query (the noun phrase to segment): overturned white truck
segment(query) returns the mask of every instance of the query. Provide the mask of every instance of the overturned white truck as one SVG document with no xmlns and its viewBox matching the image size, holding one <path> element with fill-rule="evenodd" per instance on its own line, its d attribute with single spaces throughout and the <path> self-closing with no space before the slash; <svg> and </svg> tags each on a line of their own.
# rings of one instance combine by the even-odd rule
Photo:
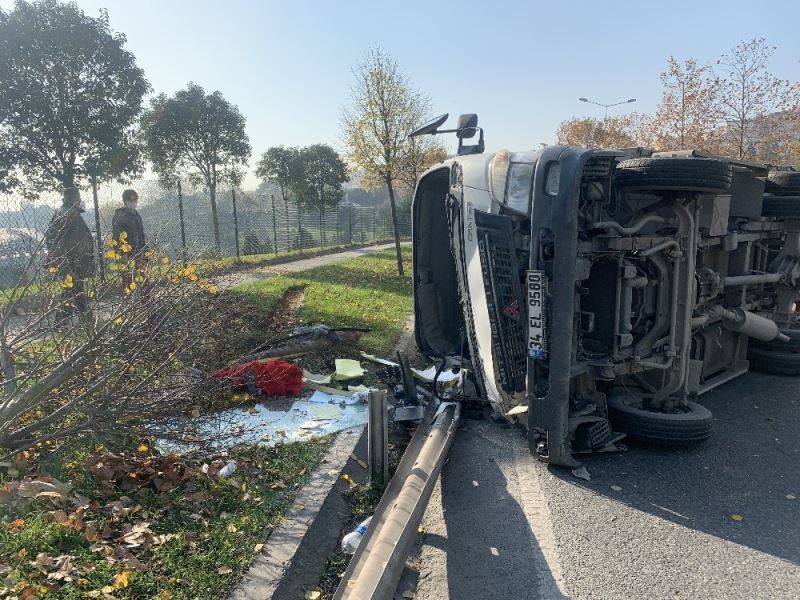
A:
<svg viewBox="0 0 800 600">
<path fill-rule="evenodd" d="M 453 132 L 459 137 L 459 154 L 431 168 L 418 182 L 413 204 L 413 267 L 417 342 L 422 352 L 471 369 L 481 396 L 499 413 L 526 426 L 531 451 L 547 462 L 577 466 L 575 454 L 612 449 L 623 434 L 654 443 L 677 445 L 707 440 L 713 424 L 710 411 L 694 401 L 697 396 L 752 369 L 787 375 L 800 375 L 800 337 L 796 305 L 800 280 L 800 172 L 769 169 L 766 165 L 709 156 L 696 151 L 656 153 L 644 149 L 596 150 L 552 145 L 538 152 L 484 152 L 483 135 L 475 115 L 462 115 L 456 129 L 440 130 L 447 114 L 413 133 L 417 135 Z M 465 143 L 479 133 L 476 145 Z"/>
</svg>

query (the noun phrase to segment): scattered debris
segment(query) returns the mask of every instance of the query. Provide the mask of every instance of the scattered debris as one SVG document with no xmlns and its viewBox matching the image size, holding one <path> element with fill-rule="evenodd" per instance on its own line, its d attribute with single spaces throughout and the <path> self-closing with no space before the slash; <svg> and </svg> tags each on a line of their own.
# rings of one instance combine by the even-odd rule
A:
<svg viewBox="0 0 800 600">
<path fill-rule="evenodd" d="M 359 361 L 348 359 L 337 359 L 335 361 L 335 371 L 334 378 L 338 381 L 344 381 L 352 379 L 358 379 L 363 377 L 365 372 Z"/>
<path fill-rule="evenodd" d="M 512 416 L 527 413 L 528 411 L 528 405 L 519 405 L 512 408 L 506 412 L 506 416 Z"/>
<path fill-rule="evenodd" d="M 210 373 L 210 377 L 229 380 L 235 389 L 246 389 L 248 385 L 248 378 L 254 379 L 255 386 L 259 392 L 267 396 L 299 396 L 303 388 L 303 371 L 298 367 L 284 360 L 277 359 L 264 362 L 252 361 L 245 364 L 218 370 Z"/>
<path fill-rule="evenodd" d="M 268 358 L 301 356 L 313 352 L 325 350 L 337 344 L 343 343 L 352 344 L 358 341 L 364 332 L 371 330 L 363 328 L 344 328 L 334 329 L 321 324 L 296 328 L 290 336 L 263 344 L 261 348 L 266 348 L 241 358 L 235 364 L 242 364 L 253 361 Z"/>
</svg>

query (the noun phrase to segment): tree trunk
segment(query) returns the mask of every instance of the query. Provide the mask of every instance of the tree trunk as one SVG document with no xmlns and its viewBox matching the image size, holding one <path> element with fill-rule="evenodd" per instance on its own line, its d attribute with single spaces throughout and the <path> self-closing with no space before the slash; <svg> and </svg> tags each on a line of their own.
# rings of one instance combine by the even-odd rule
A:
<svg viewBox="0 0 800 600">
<path fill-rule="evenodd" d="M 324 206 L 320 204 L 319 213 L 320 239 L 320 244 L 323 249 L 325 245 L 324 230 Z"/>
<path fill-rule="evenodd" d="M 401 277 L 404 276 L 403 262 L 400 244 L 400 237 L 396 204 L 395 195 L 392 182 L 389 178 L 386 180 L 389 196 L 393 226 L 397 263 L 398 273 Z"/>
<path fill-rule="evenodd" d="M 216 197 L 216 184 L 209 185 L 210 200 L 212 212 L 212 218 L 215 244 L 218 251 L 221 251 L 220 235 Z"/>
</svg>

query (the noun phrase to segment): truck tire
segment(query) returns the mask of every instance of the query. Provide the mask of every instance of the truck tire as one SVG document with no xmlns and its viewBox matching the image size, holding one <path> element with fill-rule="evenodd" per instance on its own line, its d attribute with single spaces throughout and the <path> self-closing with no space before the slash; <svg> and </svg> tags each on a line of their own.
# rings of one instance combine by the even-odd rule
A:
<svg viewBox="0 0 800 600">
<path fill-rule="evenodd" d="M 762 216 L 769 217 L 800 217 L 800 196 L 773 196 L 767 195 L 763 197 L 762 212 Z"/>
<path fill-rule="evenodd" d="M 790 338 L 789 342 L 783 342 L 779 340 L 764 342 L 751 339 L 748 348 L 748 358 L 751 370 L 764 373 L 787 376 L 795 376 L 800 375 L 800 329 L 789 329 L 781 331 Z"/>
<path fill-rule="evenodd" d="M 800 194 L 800 171 L 770 171 L 765 182 L 765 192 L 777 194 L 790 194 L 795 195 Z"/>
<path fill-rule="evenodd" d="M 660 445 L 681 446 L 702 442 L 710 437 L 712 430 L 712 413 L 706 408 L 694 402 L 686 402 L 682 409 L 672 413 L 656 412 L 643 409 L 635 402 L 629 402 L 627 398 L 613 396 L 608 399 L 609 416 L 614 429 L 625 433 L 631 438 Z"/>
<path fill-rule="evenodd" d="M 698 158 L 668 157 L 666 158 L 643 158 L 624 160 L 617 165 L 614 182 L 617 188 L 628 190 L 669 190 L 714 193 L 724 193 L 730 189 L 732 174 L 731 165 L 721 160 Z"/>
</svg>

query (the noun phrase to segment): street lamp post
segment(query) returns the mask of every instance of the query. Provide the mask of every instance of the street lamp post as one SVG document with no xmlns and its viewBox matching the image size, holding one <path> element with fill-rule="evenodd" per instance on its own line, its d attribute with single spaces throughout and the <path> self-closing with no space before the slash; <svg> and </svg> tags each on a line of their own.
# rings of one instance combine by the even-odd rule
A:
<svg viewBox="0 0 800 600">
<path fill-rule="evenodd" d="M 606 104 L 598 102 L 582 97 L 578 100 L 587 103 L 589 103 L 604 107 L 605 111 L 604 121 L 607 121 L 608 117 L 608 108 L 624 104 L 636 102 L 636 98 L 632 98 L 614 103 Z"/>
</svg>

